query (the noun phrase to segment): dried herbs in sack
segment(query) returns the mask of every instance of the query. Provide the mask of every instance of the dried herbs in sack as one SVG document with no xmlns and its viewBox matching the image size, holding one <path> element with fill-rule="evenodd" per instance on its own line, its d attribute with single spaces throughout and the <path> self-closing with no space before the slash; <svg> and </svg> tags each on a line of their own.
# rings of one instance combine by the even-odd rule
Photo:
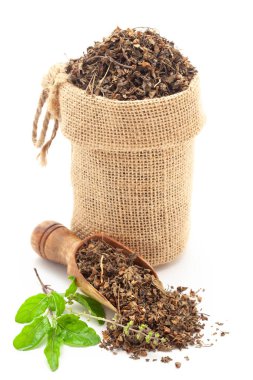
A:
<svg viewBox="0 0 253 380">
<path fill-rule="evenodd" d="M 43 90 L 35 118 L 33 133 L 33 140 L 38 147 L 42 147 L 40 155 L 43 163 L 49 148 L 60 124 L 62 133 L 72 142 L 72 181 L 74 196 L 74 207 L 72 221 L 72 230 L 81 238 L 95 232 L 104 232 L 127 245 L 154 265 L 171 261 L 183 251 L 187 240 L 189 229 L 189 214 L 191 198 L 192 164 L 194 139 L 202 127 L 203 119 L 199 94 L 199 75 L 188 59 L 177 50 L 172 42 L 168 41 L 153 30 L 121 29 L 117 28 L 110 36 L 88 48 L 86 54 L 65 64 L 53 66 L 43 81 Z M 42 129 L 41 136 L 37 139 L 37 125 L 44 102 L 47 102 L 47 111 Z M 51 138 L 44 142 L 49 122 L 53 118 L 55 122 Z"/>
</svg>

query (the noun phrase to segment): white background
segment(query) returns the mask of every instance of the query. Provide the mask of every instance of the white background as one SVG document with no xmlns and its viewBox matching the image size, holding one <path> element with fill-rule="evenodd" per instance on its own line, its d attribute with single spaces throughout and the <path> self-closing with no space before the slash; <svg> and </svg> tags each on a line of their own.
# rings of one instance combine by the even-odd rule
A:
<svg viewBox="0 0 253 380">
<path fill-rule="evenodd" d="M 1 117 L 0 159 L 1 165 L 1 251 L 0 378 L 53 379 L 68 379 L 72 376 L 109 379 L 132 378 L 146 379 L 163 378 L 183 379 L 252 378 L 252 315 L 250 311 L 252 303 L 252 186 L 252 90 L 253 86 L 252 15 L 249 1 L 169 1 L 154 0 L 122 1 L 16 1 L 1 1 L 0 17 L 1 53 L 0 65 Z M 36 224 L 46 219 L 53 219 L 69 226 L 72 210 L 72 193 L 70 179 L 70 144 L 59 133 L 50 149 L 47 168 L 40 168 L 31 139 L 32 122 L 40 90 L 41 78 L 52 64 L 80 56 L 87 46 L 109 34 L 118 25 L 123 28 L 141 26 L 156 27 L 161 34 L 174 42 L 199 70 L 201 79 L 202 100 L 207 122 L 196 143 L 190 240 L 184 254 L 175 262 L 157 269 L 165 285 L 185 285 L 195 289 L 205 287 L 203 307 L 213 321 L 226 321 L 224 329 L 230 331 L 230 335 L 220 339 L 214 347 L 172 353 L 173 358 L 182 362 L 182 369 L 176 369 L 173 363 L 150 362 L 129 360 L 125 353 L 115 356 L 98 347 L 86 348 L 63 347 L 59 371 L 50 373 L 41 348 L 28 352 L 14 351 L 12 340 L 22 327 L 14 322 L 15 312 L 25 298 L 41 291 L 32 268 L 37 267 L 41 277 L 59 291 L 63 291 L 67 284 L 65 268 L 44 261 L 35 255 L 30 246 L 30 235 Z M 186 354 L 191 358 L 188 363 L 183 358 Z"/>
</svg>

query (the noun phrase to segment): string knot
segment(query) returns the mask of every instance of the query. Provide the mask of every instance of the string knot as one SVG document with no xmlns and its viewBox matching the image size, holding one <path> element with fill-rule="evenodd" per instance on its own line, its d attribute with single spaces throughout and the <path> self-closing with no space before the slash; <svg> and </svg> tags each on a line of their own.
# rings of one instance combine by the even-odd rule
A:
<svg viewBox="0 0 253 380">
<path fill-rule="evenodd" d="M 67 81 L 67 75 L 65 72 L 65 65 L 63 64 L 56 64 L 51 67 L 48 72 L 44 77 L 42 81 L 42 86 L 47 95 L 47 109 L 50 113 L 53 118 L 59 120 L 60 116 L 59 93 L 59 89 L 60 85 Z"/>
</svg>

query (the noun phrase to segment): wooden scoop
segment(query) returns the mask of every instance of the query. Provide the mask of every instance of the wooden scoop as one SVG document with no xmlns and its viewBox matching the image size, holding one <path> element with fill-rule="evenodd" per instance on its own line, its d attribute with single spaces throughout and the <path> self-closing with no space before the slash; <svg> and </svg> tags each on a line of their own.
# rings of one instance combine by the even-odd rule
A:
<svg viewBox="0 0 253 380">
<path fill-rule="evenodd" d="M 116 308 L 83 277 L 78 268 L 76 261 L 76 253 L 84 244 L 88 243 L 92 240 L 103 240 L 114 248 L 120 248 L 125 255 L 133 254 L 133 251 L 129 248 L 102 233 L 98 233 L 90 236 L 83 240 L 80 239 L 68 229 L 59 223 L 52 221 L 44 221 L 35 228 L 31 237 L 31 243 L 33 248 L 41 257 L 67 266 L 67 274 L 75 277 L 78 286 L 84 293 L 116 312 Z M 149 263 L 140 256 L 137 256 L 134 263 L 145 268 L 150 269 L 155 278 L 156 285 L 162 289 L 164 289 L 156 273 Z"/>
</svg>

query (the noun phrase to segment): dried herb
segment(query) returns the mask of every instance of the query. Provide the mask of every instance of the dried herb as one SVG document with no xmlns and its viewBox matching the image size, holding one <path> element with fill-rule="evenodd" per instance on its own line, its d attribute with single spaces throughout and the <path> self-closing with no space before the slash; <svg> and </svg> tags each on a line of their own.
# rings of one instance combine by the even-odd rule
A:
<svg viewBox="0 0 253 380">
<path fill-rule="evenodd" d="M 76 259 L 79 269 L 85 278 L 117 308 L 118 312 L 114 318 L 114 323 L 107 323 L 107 328 L 103 333 L 102 347 L 113 349 L 121 348 L 132 354 L 131 358 L 135 358 L 146 355 L 148 351 L 160 350 L 167 351 L 177 348 L 181 349 L 193 345 L 202 346 L 202 330 L 204 326 L 203 322 L 207 320 L 207 316 L 198 311 L 199 295 L 191 290 L 188 295 L 185 288 L 162 290 L 158 287 L 154 277 L 149 269 L 143 268 L 134 263 L 136 255 L 125 256 L 122 250 L 113 248 L 102 240 L 92 240 L 81 248 L 77 254 Z"/>
<path fill-rule="evenodd" d="M 28 323 L 16 337 L 13 342 L 14 347 L 19 350 L 28 350 L 36 348 L 46 338 L 46 345 L 44 352 L 51 370 L 55 371 L 59 365 L 59 358 L 62 345 L 81 347 L 95 345 L 100 342 L 100 338 L 95 331 L 79 318 L 95 319 L 100 324 L 107 323 L 107 327 L 103 334 L 104 341 L 99 345 L 117 355 L 116 349 L 122 348 L 131 354 L 129 358 L 136 359 L 147 356 L 147 351 L 170 351 L 175 348 L 182 348 L 191 345 L 198 347 L 207 347 L 213 344 L 203 345 L 201 331 L 205 325 L 201 322 L 207 319 L 206 315 L 197 311 L 198 291 L 194 293 L 191 289 L 188 295 L 184 293 L 188 288 L 179 287 L 175 291 L 173 287 L 165 291 L 161 290 L 150 271 L 139 267 L 134 262 L 136 255 L 125 256 L 120 249 L 115 249 L 104 242 L 97 240 L 83 246 L 77 254 L 77 263 L 80 269 L 97 289 L 108 296 L 112 303 L 120 309 L 120 313 L 116 314 L 112 319 L 106 319 L 103 307 L 98 302 L 83 294 L 79 293 L 75 278 L 70 276 L 71 283 L 63 295 L 58 293 L 43 283 L 35 269 L 36 274 L 44 292 L 28 298 L 20 307 L 14 320 L 19 323 Z M 73 313 L 72 304 L 76 302 L 83 306 L 85 311 Z M 163 356 L 160 361 L 167 364 L 173 359 L 168 356 Z M 181 363 L 176 361 L 175 367 L 180 369 Z M 220 336 L 225 336 L 229 332 L 222 331 Z M 222 322 L 216 322 L 216 325 L 221 326 Z M 189 360 L 189 356 L 184 356 L 185 360 Z M 146 358 L 147 363 L 150 358 Z M 158 360 L 153 358 L 153 362 Z"/>
<path fill-rule="evenodd" d="M 123 30 L 117 27 L 108 38 L 104 38 L 102 42 L 95 42 L 95 44 L 87 49 L 87 53 L 78 59 L 71 59 L 67 65 L 66 71 L 69 75 L 69 81 L 89 94 L 93 94 L 117 100 L 139 100 L 147 98 L 154 98 L 161 97 L 177 93 L 187 89 L 192 79 L 197 71 L 189 61 L 188 58 L 183 56 L 173 43 L 162 37 L 154 30 L 149 28 L 142 30 L 138 29 L 140 28 Z"/>
<path fill-rule="evenodd" d="M 173 359 L 168 356 L 164 356 L 161 358 L 161 362 L 166 363 L 168 363 L 173 360 Z"/>
</svg>

